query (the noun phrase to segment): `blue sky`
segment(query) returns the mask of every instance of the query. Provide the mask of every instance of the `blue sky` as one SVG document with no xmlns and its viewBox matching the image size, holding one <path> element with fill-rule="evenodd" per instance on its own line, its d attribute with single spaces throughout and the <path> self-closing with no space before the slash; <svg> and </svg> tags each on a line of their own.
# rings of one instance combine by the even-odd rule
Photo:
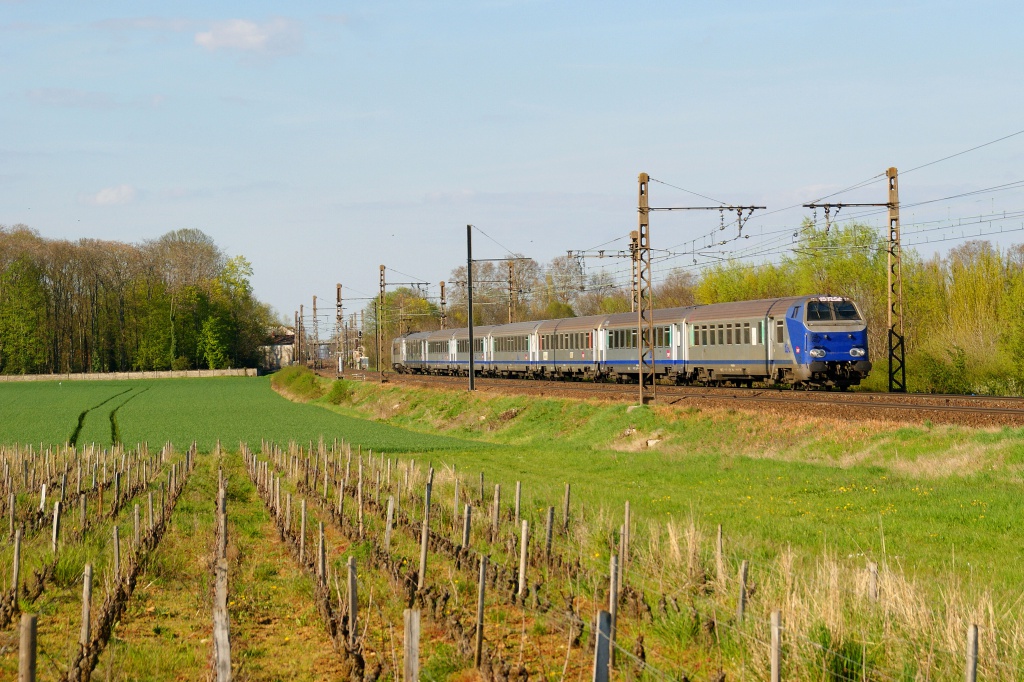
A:
<svg viewBox="0 0 1024 682">
<path fill-rule="evenodd" d="M 203 229 L 228 251 L 253 261 L 257 294 L 287 316 L 314 294 L 333 302 L 336 281 L 352 296 L 375 293 L 379 265 L 436 284 L 465 259 L 465 225 L 473 222 L 503 246 L 541 260 L 614 240 L 607 248 L 620 248 L 636 221 L 636 177 L 639 172 L 726 202 L 763 204 L 774 210 L 805 202 L 877 175 L 893 164 L 904 170 L 1024 129 L 1024 56 L 1019 37 L 1024 11 L 1018 3 L 745 3 L 468 2 L 280 3 L 0 2 L 0 224 L 26 223 L 48 237 L 145 240 L 184 226 Z M 909 204 L 1024 179 L 1024 134 L 901 177 L 901 200 Z M 903 223 L 958 219 L 1024 209 L 1024 189 L 1012 189 L 905 209 Z M 665 249 L 708 234 L 719 221 L 716 213 L 654 217 L 652 246 Z M 720 249 L 737 255 L 779 252 L 779 242 L 759 236 L 795 226 L 808 211 L 797 208 L 753 219 L 745 229 L 754 238 Z M 665 185 L 651 185 L 653 205 L 708 203 Z M 884 202 L 884 180 L 835 199 Z M 1019 219 L 974 225 L 974 233 L 1024 227 Z M 476 254 L 500 258 L 505 250 L 481 236 Z M 988 237 L 1004 244 L 1024 242 L 1024 231 Z M 957 244 L 953 239 L 918 248 L 926 254 Z M 665 260 L 658 275 L 692 258 Z M 948 234 L 933 223 L 929 239 Z"/>
</svg>

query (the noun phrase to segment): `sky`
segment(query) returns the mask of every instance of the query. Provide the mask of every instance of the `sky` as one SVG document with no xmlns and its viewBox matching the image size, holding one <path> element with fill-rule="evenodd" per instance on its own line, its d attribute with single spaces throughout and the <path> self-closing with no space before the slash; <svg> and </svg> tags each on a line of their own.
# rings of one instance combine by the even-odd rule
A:
<svg viewBox="0 0 1024 682">
<path fill-rule="evenodd" d="M 243 255 L 253 263 L 255 292 L 287 318 L 316 294 L 331 307 L 337 282 L 344 284 L 347 314 L 377 292 L 380 263 L 391 281 L 429 281 L 431 296 L 466 257 L 466 224 L 476 225 L 474 257 L 499 258 L 516 251 L 544 262 L 569 250 L 623 249 L 637 222 L 637 176 L 649 172 L 651 206 L 759 205 L 739 241 L 735 224 L 719 232 L 719 211 L 653 214 L 650 228 L 657 280 L 673 267 L 699 267 L 726 257 L 779 258 L 791 244 L 790 233 L 810 211 L 799 205 L 871 179 L 863 187 L 834 196 L 830 201 L 885 202 L 885 168 L 899 167 L 904 241 L 929 256 L 979 234 L 1004 246 L 1024 241 L 1024 186 L 989 189 L 1024 180 L 1024 133 L 915 171 L 911 169 L 1024 130 L 1024 50 L 1019 46 L 1024 4 L 1009 2 L 548 2 L 523 0 L 460 2 L 61 2 L 0 0 L 0 225 L 26 224 L 50 239 L 96 238 L 140 242 L 179 228 L 201 228 L 230 255 Z M 621 259 L 586 259 L 588 273 L 605 268 L 620 280 L 628 268 Z M 876 212 L 863 218 L 882 227 L 885 219 Z"/>
</svg>

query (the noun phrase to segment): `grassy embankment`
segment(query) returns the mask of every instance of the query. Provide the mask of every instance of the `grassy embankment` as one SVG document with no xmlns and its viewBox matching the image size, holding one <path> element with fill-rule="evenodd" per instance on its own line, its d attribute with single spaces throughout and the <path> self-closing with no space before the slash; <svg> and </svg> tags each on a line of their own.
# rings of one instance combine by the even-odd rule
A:
<svg viewBox="0 0 1024 682">
<path fill-rule="evenodd" d="M 968 622 L 981 624 L 982 666 L 992 678 L 1011 679 L 1024 660 L 1024 620 L 1017 617 L 1023 536 L 1017 523 L 1024 435 L 1020 429 L 977 429 L 797 418 L 720 409 L 633 408 L 617 404 L 407 388 L 313 379 L 300 372 L 276 377 L 277 390 L 337 412 L 428 433 L 490 443 L 491 449 L 445 452 L 443 458 L 471 476 L 480 469 L 510 489 L 513 481 L 524 481 L 527 507 L 536 511 L 559 500 L 563 481 L 572 481 L 586 525 L 579 538 L 581 555 L 598 572 L 613 545 L 624 499 L 635 509 L 637 557 L 630 580 L 647 591 L 680 584 L 696 614 L 730 607 L 728 600 L 699 598 L 703 575 L 714 574 L 713 533 L 718 522 L 726 528 L 726 572 L 732 574 L 741 558 L 751 558 L 760 619 L 765 622 L 770 604 L 784 609 L 788 635 L 805 647 L 791 662 L 799 669 L 829 669 L 828 679 L 841 679 L 864 666 L 894 677 L 943 679 L 961 673 L 964 635 Z M 760 649 L 742 635 L 722 633 L 719 652 L 733 659 L 727 667 L 759 663 Z M 699 622 L 669 625 L 683 648 L 701 641 Z M 869 600 L 868 564 L 879 565 L 880 608 Z"/>
<path fill-rule="evenodd" d="M 727 410 L 629 409 L 628 405 L 408 388 L 352 382 L 331 382 L 300 377 L 297 383 L 283 374 L 279 389 L 343 414 L 437 435 L 488 443 L 497 447 L 446 451 L 440 458 L 470 472 L 486 470 L 489 481 L 523 481 L 525 498 L 539 507 L 558 503 L 564 482 L 572 482 L 584 507 L 617 514 L 627 498 L 641 518 L 696 522 L 707 530 L 722 522 L 728 535 L 745 544 L 753 560 L 773 559 L 787 545 L 808 556 L 827 549 L 845 556 L 888 557 L 910 572 L 959 575 L 984 584 L 1013 585 L 1020 579 L 1023 534 L 1017 521 L 1024 446 L 1024 432 L 1016 429 L 987 430 L 796 418 Z"/>
</svg>

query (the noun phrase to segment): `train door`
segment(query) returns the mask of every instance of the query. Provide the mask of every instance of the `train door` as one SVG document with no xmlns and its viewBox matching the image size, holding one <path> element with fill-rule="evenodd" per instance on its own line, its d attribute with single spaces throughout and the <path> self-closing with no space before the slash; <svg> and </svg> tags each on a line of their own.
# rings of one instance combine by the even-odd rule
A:
<svg viewBox="0 0 1024 682">
<path fill-rule="evenodd" d="M 770 378 L 777 378 L 782 365 L 788 365 L 789 354 L 787 350 L 785 320 L 784 316 L 768 316 L 765 321 L 767 368 L 767 373 Z"/>
</svg>

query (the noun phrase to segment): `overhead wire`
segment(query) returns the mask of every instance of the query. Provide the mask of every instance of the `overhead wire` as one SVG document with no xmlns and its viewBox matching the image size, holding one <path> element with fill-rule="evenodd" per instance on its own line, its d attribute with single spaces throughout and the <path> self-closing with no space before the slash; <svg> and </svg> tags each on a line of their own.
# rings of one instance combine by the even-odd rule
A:
<svg viewBox="0 0 1024 682">
<path fill-rule="evenodd" d="M 885 173 L 880 173 L 869 178 L 834 192 L 822 196 L 810 202 L 804 202 L 751 216 L 752 220 L 762 219 L 768 216 L 800 207 L 805 203 L 816 203 L 835 196 L 864 187 L 885 176 Z M 1015 137 L 1024 133 L 1024 129 L 1015 132 L 990 141 L 961 151 L 911 168 L 901 172 L 902 175 L 943 162 Z M 1004 189 L 1012 189 L 1019 185 L 1020 181 L 1018 182 L 952 196 L 913 204 L 902 204 L 900 208 L 908 208 L 929 203 L 972 195 L 989 191 L 1000 191 Z M 861 217 L 876 214 L 881 211 L 862 212 Z M 686 243 L 684 242 L 669 248 L 673 249 Z M 727 226 L 733 225 L 736 221 L 731 221 Z M 662 181 L 657 181 L 662 184 L 669 184 Z"/>
<path fill-rule="evenodd" d="M 719 204 L 726 205 L 727 202 L 712 198 L 707 196 L 670 183 L 652 177 L 648 177 L 650 181 L 676 189 L 687 193 Z"/>
<path fill-rule="evenodd" d="M 792 247 L 777 248 L 787 238 L 778 236 L 791 233 L 794 239 L 809 228 L 817 228 L 817 222 L 795 228 L 784 228 L 757 235 L 769 240 L 759 239 L 745 248 L 728 252 L 724 250 L 710 251 L 714 247 L 723 247 L 742 238 L 750 239 L 751 235 L 739 235 L 723 240 L 717 239 L 716 233 L 737 224 L 735 219 L 695 238 L 678 243 L 662 251 L 666 255 L 652 257 L 652 263 L 662 263 L 686 256 L 707 261 L 740 260 L 754 255 L 765 256 L 794 251 Z M 1024 188 L 1024 179 L 918 202 L 901 202 L 901 208 L 906 209 L 990 193 Z M 902 171 L 903 175 L 943 162 L 1024 134 L 1024 129 Z M 865 187 L 885 176 L 884 172 L 805 203 L 814 203 Z M 651 177 L 650 181 L 723 205 L 723 201 L 660 179 Z M 625 275 L 624 269 L 612 273 L 612 283 L 602 283 L 590 288 L 584 283 L 581 291 L 607 290 L 614 287 Z M 880 208 L 855 212 L 844 217 L 844 223 L 883 214 L 888 209 Z M 747 220 L 756 220 L 804 206 L 803 202 L 751 216 Z M 474 229 L 510 255 L 513 251 L 475 224 Z M 904 244 L 908 246 L 956 240 L 955 236 L 943 239 L 929 239 Z M 591 247 L 587 251 L 628 239 L 624 234 Z M 709 261 L 677 267 L 672 270 L 685 270 L 707 266 Z M 969 238 L 1016 232 L 1021 230 L 1001 230 L 997 232 L 982 232 Z M 689 250 L 678 252 L 674 250 L 687 244 L 691 246 Z M 939 231 L 957 226 L 941 226 L 931 229 Z M 416 278 L 400 271 L 393 270 L 407 277 Z M 706 242 L 706 246 L 697 247 L 697 242 Z M 800 247 L 800 252 L 807 252 L 807 247 Z M 365 293 L 353 288 L 349 289 L 358 293 Z M 919 235 L 923 230 L 911 231 Z M 903 224 L 908 228 L 915 223 Z M 821 249 L 827 247 L 809 247 L 813 249 Z M 599 272 L 605 272 L 605 268 L 598 268 Z"/>
<path fill-rule="evenodd" d="M 1018 131 L 979 145 L 970 148 L 941 158 L 909 169 L 901 172 L 901 175 L 905 175 L 914 171 L 937 164 L 950 159 L 958 157 L 963 155 L 1006 140 L 1015 137 L 1024 133 L 1024 129 Z"/>
<path fill-rule="evenodd" d="M 473 224 L 472 228 L 476 230 L 488 239 L 500 247 L 505 251 L 507 255 L 513 255 L 513 251 L 502 244 L 492 237 L 486 232 L 477 226 Z"/>
</svg>

